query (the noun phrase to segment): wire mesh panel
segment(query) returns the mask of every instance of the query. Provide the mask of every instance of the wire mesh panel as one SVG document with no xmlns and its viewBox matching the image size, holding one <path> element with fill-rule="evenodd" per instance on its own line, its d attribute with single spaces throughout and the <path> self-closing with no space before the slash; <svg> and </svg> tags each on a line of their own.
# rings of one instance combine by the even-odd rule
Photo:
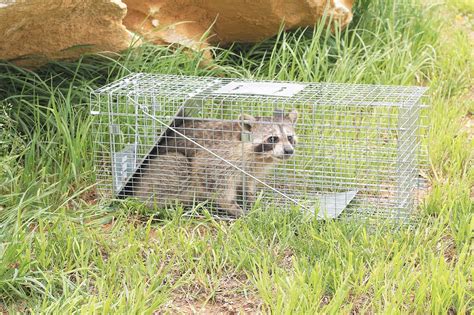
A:
<svg viewBox="0 0 474 315">
<path fill-rule="evenodd" d="M 233 79 L 147 74 L 133 74 L 93 92 L 91 113 L 95 115 L 97 175 L 99 189 L 104 196 L 111 198 L 133 197 L 157 208 L 180 204 L 189 209 L 199 202 L 219 216 L 239 216 L 250 210 L 257 201 L 262 205 L 282 208 L 296 206 L 320 216 L 337 216 L 344 209 L 348 215 L 360 217 L 408 219 L 416 206 L 416 195 L 420 163 L 419 156 L 423 131 L 420 122 L 420 100 L 425 90 L 421 87 L 256 81 Z"/>
</svg>

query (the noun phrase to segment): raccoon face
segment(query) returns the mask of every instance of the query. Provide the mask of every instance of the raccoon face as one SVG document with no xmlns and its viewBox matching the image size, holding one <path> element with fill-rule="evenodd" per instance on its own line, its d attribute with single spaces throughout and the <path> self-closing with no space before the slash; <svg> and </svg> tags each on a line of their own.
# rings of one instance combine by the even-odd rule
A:
<svg viewBox="0 0 474 315">
<path fill-rule="evenodd" d="M 243 122 L 241 126 L 244 132 L 249 132 L 251 135 L 253 150 L 258 156 L 264 159 L 275 159 L 282 160 L 290 158 L 294 154 L 297 138 L 295 132 L 295 126 L 298 114 L 295 110 L 286 115 L 281 111 L 277 110 L 272 117 L 255 117 L 248 115 L 242 115 L 240 118 Z"/>
</svg>

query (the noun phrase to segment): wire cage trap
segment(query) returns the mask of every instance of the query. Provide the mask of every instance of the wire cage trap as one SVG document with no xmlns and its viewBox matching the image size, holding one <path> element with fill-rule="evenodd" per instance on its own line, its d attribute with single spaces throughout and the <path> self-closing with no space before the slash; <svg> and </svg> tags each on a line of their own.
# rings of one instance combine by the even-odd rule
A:
<svg viewBox="0 0 474 315">
<path fill-rule="evenodd" d="M 259 81 L 237 79 L 149 74 L 131 74 L 91 93 L 91 114 L 96 116 L 94 122 L 98 188 L 102 196 L 109 198 L 133 197 L 152 207 L 164 207 L 178 203 L 187 208 L 202 202 L 215 216 L 226 217 L 240 216 L 250 210 L 257 200 L 262 205 L 283 208 L 296 206 L 321 218 L 339 216 L 343 210 L 349 217 L 380 218 L 410 220 L 417 206 L 422 140 L 426 130 L 421 122 L 423 87 Z"/>
</svg>

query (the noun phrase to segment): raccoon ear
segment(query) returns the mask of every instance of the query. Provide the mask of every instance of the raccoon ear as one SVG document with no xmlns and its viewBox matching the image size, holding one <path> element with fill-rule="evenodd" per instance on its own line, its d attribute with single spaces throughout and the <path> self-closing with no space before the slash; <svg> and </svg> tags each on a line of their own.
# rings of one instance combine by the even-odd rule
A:
<svg viewBox="0 0 474 315">
<path fill-rule="evenodd" d="M 239 122 L 239 126 L 241 126 L 242 130 L 245 131 L 251 131 L 253 123 L 256 121 L 256 118 L 250 115 L 246 114 L 243 114 L 238 117 Z"/>
<path fill-rule="evenodd" d="M 297 123 L 296 122 L 298 117 L 298 112 L 295 110 L 292 111 L 287 115 L 290 121 L 293 125 Z"/>
</svg>

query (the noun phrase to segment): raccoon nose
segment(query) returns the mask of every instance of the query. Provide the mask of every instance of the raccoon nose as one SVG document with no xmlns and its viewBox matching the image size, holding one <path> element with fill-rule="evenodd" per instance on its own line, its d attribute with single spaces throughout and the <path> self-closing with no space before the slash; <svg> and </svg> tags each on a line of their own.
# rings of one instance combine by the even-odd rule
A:
<svg viewBox="0 0 474 315">
<path fill-rule="evenodd" d="M 284 150 L 284 154 L 288 155 L 292 155 L 294 153 L 294 149 L 292 148 L 285 148 Z"/>
</svg>

